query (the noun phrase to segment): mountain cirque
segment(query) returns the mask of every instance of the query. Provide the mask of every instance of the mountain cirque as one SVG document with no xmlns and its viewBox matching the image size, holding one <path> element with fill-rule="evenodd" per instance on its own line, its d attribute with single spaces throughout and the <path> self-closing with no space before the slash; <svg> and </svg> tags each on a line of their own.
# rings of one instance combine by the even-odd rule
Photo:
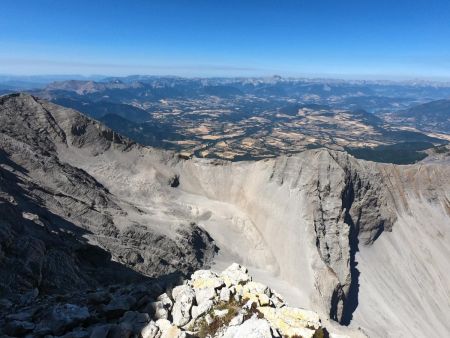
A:
<svg viewBox="0 0 450 338">
<path fill-rule="evenodd" d="M 24 94 L 0 97 L 0 266 L 3 313 L 13 312 L 13 306 L 25 306 L 31 299 L 119 284 L 144 283 L 151 276 L 163 281 L 183 277 L 204 266 L 218 267 L 236 261 L 246 265 L 261 280 L 276 287 L 292 305 L 314 310 L 333 328 L 337 327 L 328 317 L 350 326 L 345 332 L 351 335 L 364 333 L 370 337 L 403 336 L 445 336 L 450 330 L 450 249 L 447 244 L 450 233 L 450 167 L 444 164 L 388 165 L 357 160 L 343 152 L 320 149 L 307 151 L 294 155 L 252 162 L 231 162 L 203 159 L 182 160 L 174 153 L 141 146 L 79 113 Z"/>
</svg>

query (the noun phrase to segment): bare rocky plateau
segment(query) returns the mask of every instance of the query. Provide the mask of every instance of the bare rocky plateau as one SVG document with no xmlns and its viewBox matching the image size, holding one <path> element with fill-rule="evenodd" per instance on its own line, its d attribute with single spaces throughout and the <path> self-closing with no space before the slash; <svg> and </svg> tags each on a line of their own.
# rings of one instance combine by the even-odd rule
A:
<svg viewBox="0 0 450 338">
<path fill-rule="evenodd" d="M 250 162 L 233 162 L 203 159 L 184 159 L 172 152 L 141 146 L 77 112 L 25 94 L 13 94 L 0 97 L 0 281 L 1 326 L 9 325 L 7 317 L 42 301 L 46 302 L 70 304 L 70 294 L 76 298 L 98 289 L 124 288 L 145 283 L 158 283 L 162 292 L 167 285 L 175 285 L 198 269 L 209 266 L 213 270 L 234 261 L 247 266 L 262 281 L 279 291 L 291 305 L 316 311 L 327 326 L 351 336 L 390 337 L 413 336 L 420 337 L 446 337 L 450 331 L 450 179 L 450 168 L 447 164 L 429 163 L 400 166 L 361 161 L 343 152 L 321 149 L 309 150 L 295 155 Z M 96 323 L 92 318 L 83 322 L 86 327 Z M 63 335 L 67 332 L 56 331 L 41 334 Z"/>
</svg>

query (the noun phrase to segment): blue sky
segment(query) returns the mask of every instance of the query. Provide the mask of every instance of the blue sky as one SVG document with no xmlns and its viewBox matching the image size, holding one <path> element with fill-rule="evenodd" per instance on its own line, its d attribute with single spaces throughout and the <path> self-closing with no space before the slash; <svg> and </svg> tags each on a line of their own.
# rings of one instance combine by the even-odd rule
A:
<svg viewBox="0 0 450 338">
<path fill-rule="evenodd" d="M 384 78 L 388 79 L 417 78 L 450 79 L 450 0 L 299 0 L 295 1 L 195 0 L 152 1 L 148 0 L 71 1 L 63 0 L 2 0 L 0 16 L 0 74 L 100 74 L 115 75 L 140 74 L 167 74 L 187 76 L 251 76 L 279 74 L 285 76 L 330 76 L 346 78 Z"/>
</svg>

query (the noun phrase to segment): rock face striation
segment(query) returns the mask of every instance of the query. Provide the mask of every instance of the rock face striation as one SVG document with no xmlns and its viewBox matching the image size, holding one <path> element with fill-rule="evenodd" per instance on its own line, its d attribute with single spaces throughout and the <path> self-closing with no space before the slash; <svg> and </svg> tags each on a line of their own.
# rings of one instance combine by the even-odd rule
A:
<svg viewBox="0 0 450 338">
<path fill-rule="evenodd" d="M 0 96 L 0 281 L 1 295 L 0 308 L 8 314 L 13 303 L 25 307 L 43 297 L 83 290 L 106 289 L 118 284 L 150 283 L 152 278 L 165 281 L 188 275 L 203 266 L 237 262 L 284 283 L 282 289 L 296 304 L 346 325 L 363 327 L 371 336 L 438 335 L 449 331 L 450 303 L 441 301 L 450 293 L 450 249 L 446 243 L 450 234 L 450 168 L 436 163 L 401 166 L 379 164 L 357 160 L 346 153 L 321 149 L 306 151 L 300 154 L 253 162 L 230 162 L 201 159 L 182 159 L 173 153 L 139 145 L 79 113 L 24 94 Z M 158 319 L 144 330 L 149 337 L 165 330 L 176 332 L 198 318 L 204 318 L 218 302 L 235 301 L 236 292 L 228 284 L 249 285 L 258 292 L 247 297 L 260 307 L 269 306 L 230 331 L 228 336 L 245 335 L 256 326 L 263 337 L 273 333 L 274 322 L 284 321 L 287 314 L 278 309 L 273 293 L 260 285 L 254 285 L 246 271 L 233 268 L 216 275 L 212 272 L 196 272 L 188 283 L 175 289 L 175 294 L 154 294 L 151 312 Z M 124 294 L 122 298 L 99 292 L 92 295 L 94 303 L 105 304 L 104 315 L 116 318 L 135 306 L 132 294 Z M 86 320 L 85 303 L 67 304 L 44 317 L 75 316 L 75 325 Z M 36 323 L 18 316 L 12 328 L 18 332 L 34 332 Z M 105 334 L 112 326 L 95 327 L 95 336 Z M 144 314 L 128 314 L 140 323 L 149 320 Z M 427 318 L 419 327 L 413 324 Z M 293 290 L 298 291 L 293 298 L 289 294 Z"/>
</svg>

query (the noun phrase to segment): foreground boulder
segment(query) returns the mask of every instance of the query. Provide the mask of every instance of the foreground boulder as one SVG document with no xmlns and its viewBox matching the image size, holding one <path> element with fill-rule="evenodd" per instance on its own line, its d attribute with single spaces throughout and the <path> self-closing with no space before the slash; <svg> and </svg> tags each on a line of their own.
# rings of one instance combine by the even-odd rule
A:
<svg viewBox="0 0 450 338">
<path fill-rule="evenodd" d="M 234 326 L 229 326 L 223 334 L 223 338 L 235 338 L 239 337 L 256 338 L 269 338 L 273 337 L 272 331 L 269 323 L 264 319 L 259 319 L 256 317 L 252 317 L 240 325 Z"/>
<path fill-rule="evenodd" d="M 183 326 L 189 322 L 191 318 L 190 312 L 194 302 L 195 294 L 192 288 L 186 285 L 182 285 L 175 288 L 172 293 L 175 303 L 173 307 L 172 315 L 173 319 L 173 323 L 177 326 Z"/>
</svg>

